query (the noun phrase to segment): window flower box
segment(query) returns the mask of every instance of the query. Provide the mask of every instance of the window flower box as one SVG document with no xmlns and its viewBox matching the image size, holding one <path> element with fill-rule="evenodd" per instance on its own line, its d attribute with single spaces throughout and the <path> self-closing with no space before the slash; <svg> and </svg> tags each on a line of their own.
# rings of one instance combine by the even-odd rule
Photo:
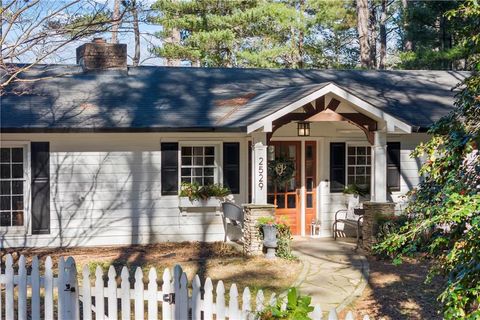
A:
<svg viewBox="0 0 480 320">
<path fill-rule="evenodd" d="M 182 208 L 216 208 L 220 207 L 223 199 L 213 197 L 206 199 L 194 199 L 190 200 L 188 197 L 179 197 L 179 207 Z"/>
</svg>

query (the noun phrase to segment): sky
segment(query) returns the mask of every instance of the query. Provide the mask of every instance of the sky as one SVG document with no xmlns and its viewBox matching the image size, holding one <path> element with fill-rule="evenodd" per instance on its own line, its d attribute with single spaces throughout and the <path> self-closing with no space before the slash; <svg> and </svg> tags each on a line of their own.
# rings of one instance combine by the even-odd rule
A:
<svg viewBox="0 0 480 320">
<path fill-rule="evenodd" d="M 156 57 L 149 52 L 149 48 L 153 45 L 161 45 L 161 41 L 152 34 L 161 30 L 161 26 L 144 23 L 140 23 L 141 41 L 141 65 L 164 65 L 163 59 Z M 23 19 L 28 22 L 39 20 L 43 17 L 61 8 L 66 4 L 70 4 L 73 0 L 40 0 L 39 5 L 31 9 Z M 92 39 L 86 38 L 69 44 L 63 47 L 54 54 L 43 60 L 42 63 L 47 63 L 76 64 L 76 48 L 82 44 L 93 40 L 93 35 Z M 104 6 L 113 11 L 113 0 L 81 0 L 78 7 L 71 6 L 60 13 L 55 15 L 55 17 L 67 19 L 81 10 L 82 6 L 90 8 L 94 6 Z M 134 52 L 134 36 L 131 28 L 131 24 L 124 24 L 119 35 L 119 42 L 127 44 L 128 61 L 129 65 Z M 15 63 L 26 63 L 34 61 L 39 50 L 32 49 L 17 57 Z M 6 39 L 12 43 L 22 36 L 25 32 L 21 26 L 9 31 L 7 35 Z M 156 0 L 140 0 L 145 8 L 149 8 Z M 111 33 L 104 33 L 94 36 L 104 38 L 109 42 L 111 38 Z M 3 0 L 4 6 L 9 5 L 9 0 Z M 2 26 L 5 31 L 5 21 L 2 19 Z"/>
</svg>

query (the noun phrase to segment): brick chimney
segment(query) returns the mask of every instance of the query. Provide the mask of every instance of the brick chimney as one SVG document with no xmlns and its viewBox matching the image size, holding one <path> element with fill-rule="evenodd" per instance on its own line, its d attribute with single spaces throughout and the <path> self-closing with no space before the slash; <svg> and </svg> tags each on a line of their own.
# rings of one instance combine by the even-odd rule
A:
<svg viewBox="0 0 480 320">
<path fill-rule="evenodd" d="M 92 42 L 83 44 L 76 49 L 76 56 L 77 64 L 81 65 L 84 71 L 99 70 L 127 70 L 127 44 L 116 44 L 108 43 L 102 38 L 94 38 Z"/>
</svg>

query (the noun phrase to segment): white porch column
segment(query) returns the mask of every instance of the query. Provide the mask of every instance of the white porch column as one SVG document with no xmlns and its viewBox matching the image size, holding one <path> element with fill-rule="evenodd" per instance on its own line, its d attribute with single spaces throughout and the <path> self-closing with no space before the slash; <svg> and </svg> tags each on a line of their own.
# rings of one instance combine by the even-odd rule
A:
<svg viewBox="0 0 480 320">
<path fill-rule="evenodd" d="M 253 182 L 252 191 L 252 203 L 257 204 L 267 204 L 267 133 L 263 132 L 252 132 L 252 145 L 253 149 L 252 156 L 252 171 L 252 184 Z"/>
<path fill-rule="evenodd" d="M 380 131 L 374 131 L 374 144 L 372 148 L 373 159 L 372 160 L 373 167 L 372 184 L 372 202 L 386 202 L 387 200 L 387 137 L 386 132 Z"/>
</svg>

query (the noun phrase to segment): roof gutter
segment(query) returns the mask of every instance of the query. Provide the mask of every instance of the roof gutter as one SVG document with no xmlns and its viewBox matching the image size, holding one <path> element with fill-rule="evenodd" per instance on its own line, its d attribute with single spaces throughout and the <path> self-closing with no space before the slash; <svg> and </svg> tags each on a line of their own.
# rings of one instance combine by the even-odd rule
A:
<svg viewBox="0 0 480 320">
<path fill-rule="evenodd" d="M 136 133 L 163 132 L 167 133 L 172 132 L 240 132 L 246 132 L 246 127 L 163 127 L 141 128 L 129 128 L 131 127 L 123 128 L 69 128 L 67 127 L 57 128 L 5 128 L 0 128 L 0 133 Z"/>
</svg>

